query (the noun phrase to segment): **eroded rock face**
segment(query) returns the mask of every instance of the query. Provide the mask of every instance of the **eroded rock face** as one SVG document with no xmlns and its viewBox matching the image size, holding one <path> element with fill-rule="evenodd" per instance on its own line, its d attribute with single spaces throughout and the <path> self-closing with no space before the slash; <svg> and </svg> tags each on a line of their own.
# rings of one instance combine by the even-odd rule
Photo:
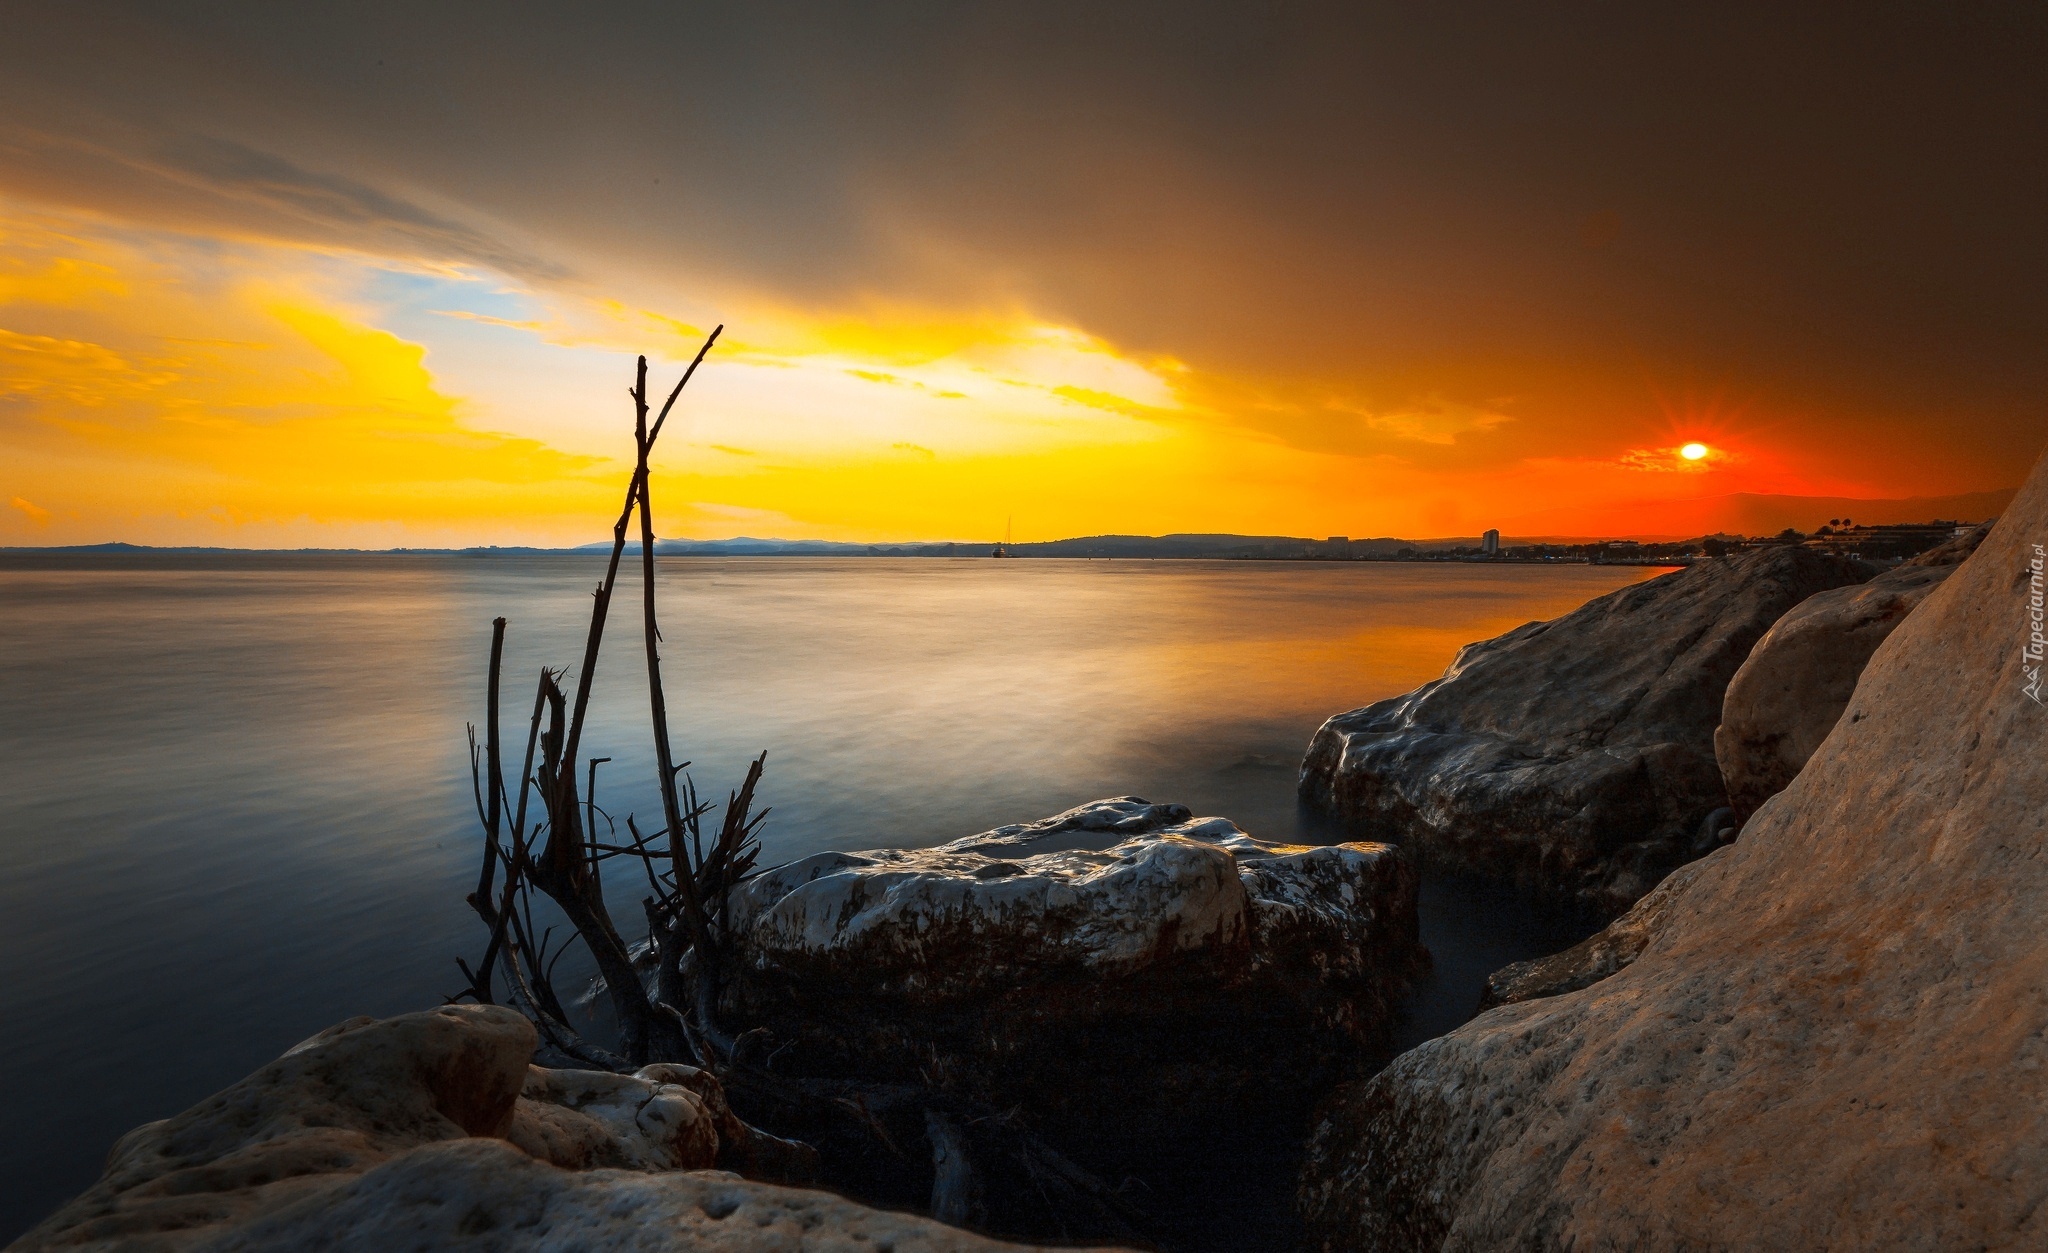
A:
<svg viewBox="0 0 2048 1253">
<path fill-rule="evenodd" d="M 728 1140 L 753 1134 L 726 1110 L 715 1079 L 691 1067 L 654 1066 L 632 1076 L 531 1067 L 536 1034 L 523 1017 L 500 1007 L 450 1006 L 386 1020 L 352 1019 L 307 1040 L 251 1076 L 175 1117 L 138 1128 L 117 1142 L 100 1181 L 11 1246 L 24 1252 L 45 1250 L 428 1249 L 837 1249 L 893 1239 L 898 1249 L 1009 1249 L 922 1219 L 874 1211 L 824 1194 L 741 1180 L 711 1168 Z"/>
<path fill-rule="evenodd" d="M 513 1120 L 503 1136 L 537 1159 L 568 1169 L 619 1167 L 641 1170 L 706 1169 L 717 1163 L 720 1139 L 717 1116 L 698 1093 L 663 1074 L 620 1075 L 602 1071 L 552 1070 L 530 1065 Z"/>
<path fill-rule="evenodd" d="M 1872 654 L 1899 624 L 1973 552 L 1989 529 L 1988 523 L 1863 584 L 1819 593 L 1787 612 L 1758 643 L 1728 686 L 1720 725 L 1714 733 L 1715 752 L 1738 823 L 1790 783 L 1837 722 Z"/>
<path fill-rule="evenodd" d="M 1431 864 L 1520 883 L 1547 897 L 1609 918 L 1625 910 L 1678 865 L 1704 851 L 1698 835 L 1706 816 L 1727 803 L 1712 741 L 1727 685 L 1758 640 L 1785 612 L 1816 593 L 1866 580 L 1870 569 L 1801 548 L 1784 546 L 1708 561 L 1604 596 L 1559 619 L 1532 623 L 1462 650 L 1442 678 L 1413 692 L 1332 718 L 1317 732 L 1301 769 L 1303 800 L 1348 819 L 1364 835 L 1399 840 Z"/>
<path fill-rule="evenodd" d="M 428 1253 L 443 1250 L 577 1250 L 586 1253 L 875 1253 L 990 1253 L 1017 1248 L 918 1217 L 869 1208 L 828 1193 L 749 1182 L 721 1172 L 651 1174 L 611 1169 L 576 1172 L 550 1168 L 500 1141 L 472 1139 L 421 1147 L 291 1208 L 265 1215 L 205 1247 L 225 1253 L 317 1248 L 375 1253 Z"/>
<path fill-rule="evenodd" d="M 1037 824 L 1009 826 L 931 849 L 819 854 L 763 874 L 733 894 L 739 962 L 728 983 L 733 1020 L 765 1025 L 790 1071 L 940 1078 L 1000 1108 L 1022 1103 L 1058 1137 L 1063 1126 L 1097 1148 L 1122 1136 L 1133 1149 L 1246 1103 L 1267 1103 L 1311 1088 L 1381 1036 L 1394 999 L 1426 958 L 1417 942 L 1414 874 L 1394 848 L 1366 843 L 1314 848 L 1260 843 L 1223 819 L 1191 819 L 1186 808 L 1127 798 L 1095 802 Z"/>
<path fill-rule="evenodd" d="M 1626 912 L 1597 933 L 1567 950 L 1545 957 L 1513 963 L 1490 974 L 1482 990 L 1480 1009 L 1561 994 L 1590 986 L 1630 965 L 1661 931 L 1672 901 L 1718 854 L 1718 850 L 1699 861 L 1680 867 Z"/>
<path fill-rule="evenodd" d="M 1348 1090 L 1316 1132 L 1301 1197 L 1317 1246 L 1328 1249 L 2040 1248 L 2048 1243 L 2048 915 L 2048 709 L 2027 694 L 2029 607 L 2048 551 L 2048 469 L 2040 466 L 1981 547 L 1877 648 L 1840 723 L 1791 784 L 1757 811 L 1740 837 L 1673 893 L 1656 934 L 1629 966 L 1583 990 L 1503 1006 L 1402 1056 L 1377 1078 Z"/>
</svg>

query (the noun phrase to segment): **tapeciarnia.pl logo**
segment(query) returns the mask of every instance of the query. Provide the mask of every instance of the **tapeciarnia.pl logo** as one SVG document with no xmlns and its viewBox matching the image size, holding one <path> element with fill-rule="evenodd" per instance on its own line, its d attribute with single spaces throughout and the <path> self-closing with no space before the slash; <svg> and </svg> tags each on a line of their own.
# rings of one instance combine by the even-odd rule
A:
<svg viewBox="0 0 2048 1253">
<path fill-rule="evenodd" d="M 2048 636 L 2044 636 L 2044 620 L 2048 620 L 2048 610 L 2044 610 L 2044 569 L 2048 569 L 2048 551 L 2041 543 L 2031 545 L 2033 553 L 2029 565 L 2028 636 L 2023 648 L 2023 672 L 2027 680 L 2023 692 L 2038 704 L 2044 703 L 2041 662 L 2048 653 Z"/>
</svg>

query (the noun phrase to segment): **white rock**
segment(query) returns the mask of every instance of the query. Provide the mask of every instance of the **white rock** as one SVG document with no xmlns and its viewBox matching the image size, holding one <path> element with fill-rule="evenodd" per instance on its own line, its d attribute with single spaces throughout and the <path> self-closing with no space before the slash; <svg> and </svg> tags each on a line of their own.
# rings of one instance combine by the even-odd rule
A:
<svg viewBox="0 0 2048 1253">
<path fill-rule="evenodd" d="M 1260 842 L 1223 818 L 1193 818 L 1186 808 L 1125 797 L 1089 803 L 1038 823 L 1007 826 L 931 848 L 819 854 L 765 873 L 733 893 L 736 967 L 727 988 L 732 1020 L 764 1027 L 781 1064 L 800 1073 L 851 1073 L 914 1082 L 934 1073 L 995 1108 L 1021 1106 L 1106 1171 L 1156 1161 L 1160 1146 L 1207 1133 L 1197 1126 L 1311 1099 L 1348 1061 L 1379 1046 L 1399 995 L 1428 958 L 1417 940 L 1415 875 L 1393 846 L 1373 844 L 1312 847 Z"/>
<path fill-rule="evenodd" d="M 1294 846 L 1257 841 L 1224 818 L 1190 818 L 1187 809 L 1128 797 L 1091 802 L 1036 824 L 1007 826 L 931 848 L 813 855 L 756 877 L 734 892 L 730 908 L 749 960 L 762 968 L 787 958 L 817 958 L 880 944 L 915 960 L 941 936 L 954 945 L 964 935 L 985 937 L 1009 959 L 1078 965 L 1107 973 L 1132 970 L 1175 950 L 1245 947 L 1256 928 L 1271 932 L 1315 913 L 1334 923 L 1353 912 L 1370 921 L 1374 880 L 1397 854 L 1386 845 Z"/>
</svg>

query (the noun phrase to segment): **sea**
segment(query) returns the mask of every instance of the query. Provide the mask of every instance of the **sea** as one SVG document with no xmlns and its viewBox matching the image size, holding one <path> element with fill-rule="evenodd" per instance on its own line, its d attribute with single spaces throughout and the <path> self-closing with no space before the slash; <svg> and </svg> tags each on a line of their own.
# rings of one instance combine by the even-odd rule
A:
<svg viewBox="0 0 2048 1253">
<path fill-rule="evenodd" d="M 483 724 L 491 619 L 508 618 L 502 708 L 510 758 L 521 745 L 539 670 L 579 662 L 602 555 L 174 554 L 0 553 L 0 1018 L 9 1055 L 3 1094 L 12 1129 L 0 1143 L 0 1243 L 12 1238 L 96 1178 L 111 1143 L 130 1127 L 179 1112 L 337 1020 L 431 1007 L 464 986 L 454 960 L 482 948 L 482 927 L 466 907 L 480 848 L 464 728 Z M 1435 679 L 1462 646 L 1658 573 L 1645 568 L 1444 563 L 665 557 L 658 562 L 664 674 L 674 740 L 701 792 L 721 799 L 764 750 L 765 863 L 825 850 L 928 845 L 1108 796 L 1136 795 L 1230 818 L 1259 838 L 1329 843 L 1345 835 L 1294 801 L 1299 759 L 1323 719 Z M 1469 1018 L 1489 970 L 1575 943 L 1582 928 L 1480 882 L 1428 877 L 1422 893 L 1422 934 L 1436 961 L 1398 1027 L 1404 1044 L 1439 1035 Z M 616 822 L 657 815 L 636 565 L 628 562 L 594 687 L 585 756 L 606 757 L 595 802 Z"/>
</svg>

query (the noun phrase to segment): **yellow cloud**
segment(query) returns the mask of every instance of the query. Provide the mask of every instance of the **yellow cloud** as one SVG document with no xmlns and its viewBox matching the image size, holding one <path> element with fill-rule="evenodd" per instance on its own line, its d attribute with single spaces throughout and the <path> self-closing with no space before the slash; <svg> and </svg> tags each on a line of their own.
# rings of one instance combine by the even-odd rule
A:
<svg viewBox="0 0 2048 1253">
<path fill-rule="evenodd" d="M 176 377 L 160 368 L 150 369 L 96 342 L 17 332 L 0 327 L 0 394 L 40 404 L 93 408 L 142 397 Z"/>
<path fill-rule="evenodd" d="M 1089 407 L 1140 418 L 1157 416 L 1160 411 L 1152 407 L 1110 392 L 1067 385 L 1051 388 L 1053 394 L 1064 399 Z"/>
<path fill-rule="evenodd" d="M 615 490 L 615 465 L 469 425 L 464 402 L 440 389 L 425 363 L 425 348 L 370 325 L 326 293 L 305 259 L 273 249 L 258 255 L 148 248 L 115 232 L 55 231 L 32 220 L 4 220 L 7 283 L 0 292 L 0 457 L 22 495 L 14 506 L 40 526 L 53 511 L 25 504 L 27 495 L 52 503 L 71 526 L 94 528 L 66 539 L 108 538 L 109 519 L 121 519 L 121 538 L 173 542 L 238 542 L 219 528 L 320 526 L 340 535 L 352 527 L 407 527 L 426 542 L 500 538 L 505 520 L 584 531 Z"/>
<path fill-rule="evenodd" d="M 128 287 L 111 267 L 70 257 L 49 258 L 38 267 L 31 269 L 32 262 L 12 251 L 15 242 L 8 232 L 0 231 L 0 306 L 17 303 L 30 303 L 61 307 L 77 307 L 128 294 Z"/>
<path fill-rule="evenodd" d="M 1363 412 L 1362 416 L 1368 428 L 1401 439 L 1436 445 L 1454 445 L 1462 436 L 1492 431 L 1513 420 L 1509 416 L 1487 408 L 1432 398 L 1419 403 L 1383 412 Z"/>
</svg>

